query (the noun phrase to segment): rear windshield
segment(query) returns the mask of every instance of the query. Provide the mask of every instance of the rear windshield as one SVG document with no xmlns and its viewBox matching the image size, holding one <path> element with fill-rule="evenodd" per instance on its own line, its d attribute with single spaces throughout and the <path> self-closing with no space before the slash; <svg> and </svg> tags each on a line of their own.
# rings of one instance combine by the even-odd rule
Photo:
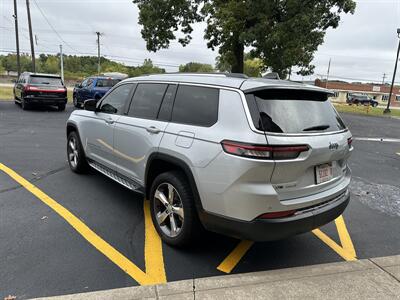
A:
<svg viewBox="0 0 400 300">
<path fill-rule="evenodd" d="M 38 76 L 30 76 L 29 83 L 34 84 L 40 84 L 56 86 L 63 86 L 61 79 L 61 78 L 54 77 Z"/>
<path fill-rule="evenodd" d="M 318 92 L 287 90 L 264 90 L 245 95 L 247 101 L 254 125 L 258 130 L 277 133 L 299 133 L 322 132 L 331 132 L 346 129 L 345 125 L 327 98 L 328 94 Z"/>
<path fill-rule="evenodd" d="M 112 87 L 120 81 L 121 80 L 113 79 L 98 79 L 96 83 L 96 86 L 99 87 Z"/>
</svg>

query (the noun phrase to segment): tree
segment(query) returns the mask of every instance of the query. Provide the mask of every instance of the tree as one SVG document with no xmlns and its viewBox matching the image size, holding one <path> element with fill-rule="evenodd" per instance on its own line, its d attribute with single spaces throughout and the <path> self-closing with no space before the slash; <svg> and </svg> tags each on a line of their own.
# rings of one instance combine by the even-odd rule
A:
<svg viewBox="0 0 400 300">
<path fill-rule="evenodd" d="M 132 0 L 139 7 L 139 24 L 143 25 L 142 36 L 146 42 L 147 49 L 154 52 L 160 49 L 168 48 L 171 40 L 176 40 L 179 30 L 183 36 L 177 39 L 184 47 L 191 41 L 192 23 L 205 21 L 207 25 L 204 38 L 208 41 L 207 46 L 213 50 L 218 48 L 219 54 L 224 56 L 232 67 L 232 72 L 244 72 L 244 48 L 250 47 L 252 55 L 261 58 L 264 68 L 269 68 L 285 77 L 290 67 L 297 66 L 303 75 L 314 72 L 311 63 L 314 53 L 323 41 L 327 28 L 336 28 L 339 24 L 341 13 L 353 13 L 356 5 L 353 0 L 247 0 L 243 1 L 231 0 Z"/>
<path fill-rule="evenodd" d="M 263 63 L 261 59 L 252 57 L 250 53 L 245 53 L 244 56 L 244 68 L 243 73 L 251 77 L 261 77 L 262 71 L 264 70 Z M 216 57 L 216 69 L 222 72 L 232 72 L 232 66 L 227 58 L 223 55 Z"/>
<path fill-rule="evenodd" d="M 189 62 L 189 63 L 182 65 L 179 66 L 179 72 L 193 72 L 191 73 L 198 72 L 208 73 L 214 71 L 214 68 L 209 64 L 205 64 L 194 62 Z"/>
</svg>

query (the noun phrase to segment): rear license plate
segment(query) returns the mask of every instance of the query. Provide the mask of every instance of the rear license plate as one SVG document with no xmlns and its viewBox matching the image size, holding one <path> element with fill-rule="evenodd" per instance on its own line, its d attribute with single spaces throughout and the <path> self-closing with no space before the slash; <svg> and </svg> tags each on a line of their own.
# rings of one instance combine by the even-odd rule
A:
<svg viewBox="0 0 400 300">
<path fill-rule="evenodd" d="M 333 170 L 332 163 L 327 163 L 325 164 L 319 165 L 315 167 L 316 179 L 316 183 L 318 184 L 329 181 L 330 180 L 333 178 Z"/>
</svg>

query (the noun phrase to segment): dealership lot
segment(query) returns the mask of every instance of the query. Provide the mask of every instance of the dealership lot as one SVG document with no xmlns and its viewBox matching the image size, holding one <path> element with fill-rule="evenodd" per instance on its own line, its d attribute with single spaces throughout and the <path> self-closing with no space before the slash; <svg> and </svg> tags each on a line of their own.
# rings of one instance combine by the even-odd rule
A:
<svg viewBox="0 0 400 300">
<path fill-rule="evenodd" d="M 65 112 L 43 109 L 23 111 L 11 102 L 0 102 L 0 258 L 0 299 L 10 294 L 22 298 L 57 295 L 210 276 L 290 267 L 399 254 L 400 250 L 400 240 L 398 230 L 400 226 L 400 120 L 396 119 L 346 115 L 342 115 L 353 133 L 355 150 L 350 161 L 354 179 L 351 186 L 352 200 L 343 217 L 317 231 L 297 236 L 286 240 L 266 243 L 255 243 L 209 234 L 190 249 L 176 249 L 161 244 L 149 221 L 147 204 L 141 197 L 94 171 L 87 175 L 76 175 L 69 170 L 65 152 L 65 123 L 73 108 L 69 105 Z"/>
</svg>

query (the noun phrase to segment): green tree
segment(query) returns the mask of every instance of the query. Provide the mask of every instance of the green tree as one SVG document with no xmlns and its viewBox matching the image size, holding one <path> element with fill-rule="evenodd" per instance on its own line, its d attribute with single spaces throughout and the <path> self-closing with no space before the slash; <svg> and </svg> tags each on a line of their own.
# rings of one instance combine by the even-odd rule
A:
<svg viewBox="0 0 400 300">
<path fill-rule="evenodd" d="M 251 77 L 261 77 L 264 67 L 263 63 L 261 59 L 252 57 L 250 53 L 245 53 L 244 56 L 244 68 L 243 73 Z M 216 69 L 222 72 L 232 72 L 232 66 L 230 63 L 229 58 L 225 58 L 227 57 L 223 55 L 216 57 Z"/>
<path fill-rule="evenodd" d="M 232 67 L 232 72 L 244 72 L 244 47 L 250 47 L 252 54 L 262 60 L 263 66 L 285 77 L 290 67 L 299 66 L 299 73 L 305 75 L 313 72 L 314 67 L 311 63 L 314 53 L 322 43 L 327 29 L 336 28 L 339 24 L 341 13 L 353 13 L 356 5 L 354 0 L 247 0 L 243 1 L 231 0 L 132 0 L 139 7 L 139 24 L 143 25 L 142 36 L 145 40 L 148 50 L 153 51 L 169 47 L 170 41 L 176 39 L 179 31 L 183 34 L 178 40 L 184 47 L 191 41 L 192 23 L 206 21 L 205 39 L 208 41 L 207 46 L 213 50 L 218 48 L 219 53 Z"/>
<path fill-rule="evenodd" d="M 182 65 L 179 66 L 179 72 L 193 72 L 191 73 L 199 72 L 206 73 L 213 72 L 214 70 L 213 66 L 209 64 L 205 64 L 194 62 L 189 62 L 189 63 Z"/>
</svg>

